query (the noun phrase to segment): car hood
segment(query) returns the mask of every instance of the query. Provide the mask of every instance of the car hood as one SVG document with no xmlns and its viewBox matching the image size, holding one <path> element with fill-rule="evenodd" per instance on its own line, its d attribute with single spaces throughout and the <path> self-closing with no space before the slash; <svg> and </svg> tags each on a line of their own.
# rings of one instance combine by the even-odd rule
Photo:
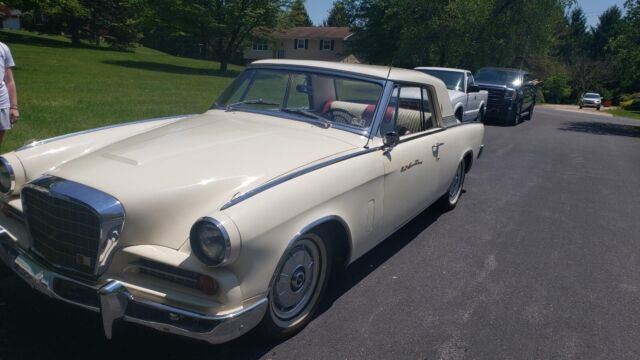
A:
<svg viewBox="0 0 640 360">
<path fill-rule="evenodd" d="M 151 243 L 175 247 L 183 243 L 188 233 L 188 227 L 198 218 L 214 212 L 235 195 L 246 191 L 274 178 L 310 163 L 358 148 L 357 143 L 363 139 L 355 134 L 351 142 L 344 134 L 352 135 L 338 129 L 325 129 L 308 123 L 249 113 L 213 110 L 200 116 L 179 121 L 120 141 L 61 165 L 46 173 L 81 183 L 112 195 L 121 201 L 127 213 L 125 232 L 138 234 L 133 243 Z M 167 240 L 167 232 L 174 232 L 177 239 Z M 168 229 L 163 223 L 171 224 L 175 229 Z M 163 228 L 166 233 L 158 234 Z"/>
</svg>

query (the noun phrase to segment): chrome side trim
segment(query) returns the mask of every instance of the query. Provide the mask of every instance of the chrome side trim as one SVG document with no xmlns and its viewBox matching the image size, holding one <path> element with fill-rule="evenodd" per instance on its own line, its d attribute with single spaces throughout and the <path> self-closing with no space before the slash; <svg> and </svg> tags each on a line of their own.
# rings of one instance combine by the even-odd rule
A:
<svg viewBox="0 0 640 360">
<path fill-rule="evenodd" d="M 23 189 L 31 189 L 48 194 L 49 196 L 70 202 L 74 202 L 89 208 L 94 211 L 100 220 L 100 234 L 96 262 L 93 271 L 93 275 L 98 276 L 106 271 L 113 253 L 117 246 L 125 224 L 125 209 L 119 200 L 106 193 L 79 183 L 48 175 L 45 175 L 25 185 Z M 23 212 L 27 230 L 31 232 L 28 220 L 28 205 L 22 195 Z"/>
<path fill-rule="evenodd" d="M 116 124 L 109 125 L 96 128 L 79 131 L 50 138 L 41 140 L 34 140 L 22 146 L 15 150 L 17 152 L 35 147 L 56 141 L 65 139 L 71 137 L 95 132 L 125 126 L 157 121 L 176 119 L 177 120 L 189 118 L 198 115 L 196 114 L 185 115 L 164 117 L 155 118 L 135 121 Z"/>
<path fill-rule="evenodd" d="M 380 147 L 374 147 L 376 148 L 362 149 L 350 154 L 340 156 L 335 158 L 320 162 L 276 178 L 269 181 L 253 189 L 238 195 L 223 205 L 219 210 L 224 210 L 229 208 L 252 197 L 283 183 L 328 166 L 366 154 L 383 149 Z"/>
<path fill-rule="evenodd" d="M 4 167 L 6 167 L 10 177 L 10 188 L 8 192 L 0 194 L 0 197 L 5 197 L 10 195 L 14 192 L 16 184 L 15 172 L 14 172 L 13 168 L 8 160 L 4 157 L 0 156 L 0 161 Z"/>
</svg>

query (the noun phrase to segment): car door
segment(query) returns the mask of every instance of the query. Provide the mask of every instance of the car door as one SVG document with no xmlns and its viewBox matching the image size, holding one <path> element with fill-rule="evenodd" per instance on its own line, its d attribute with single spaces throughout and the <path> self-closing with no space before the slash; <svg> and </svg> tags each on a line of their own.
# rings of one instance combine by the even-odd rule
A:
<svg viewBox="0 0 640 360">
<path fill-rule="evenodd" d="M 385 151 L 383 157 L 385 173 L 384 178 L 383 220 L 385 229 L 394 230 L 412 218 L 428 206 L 439 197 L 438 190 L 438 169 L 434 151 L 438 145 L 437 128 L 438 121 L 431 102 L 433 92 L 429 89 L 412 86 L 399 86 L 395 90 L 380 129 L 380 133 L 396 132 L 400 137 L 400 142 L 392 148 Z"/>
<path fill-rule="evenodd" d="M 473 75 L 469 72 L 466 73 L 467 81 L 467 105 L 465 117 L 465 121 L 472 121 L 476 119 L 478 114 L 480 101 L 478 92 L 469 92 L 468 90 L 470 86 L 476 86 L 475 81 Z"/>
</svg>

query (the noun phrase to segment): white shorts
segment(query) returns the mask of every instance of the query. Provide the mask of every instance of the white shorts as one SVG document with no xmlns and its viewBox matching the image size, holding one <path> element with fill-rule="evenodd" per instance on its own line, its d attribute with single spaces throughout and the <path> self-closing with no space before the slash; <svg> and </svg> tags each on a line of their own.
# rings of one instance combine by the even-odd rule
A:
<svg viewBox="0 0 640 360">
<path fill-rule="evenodd" d="M 8 130 L 12 128 L 12 125 L 10 119 L 10 109 L 8 108 L 3 108 L 5 109 L 0 109 L 0 130 Z"/>
</svg>

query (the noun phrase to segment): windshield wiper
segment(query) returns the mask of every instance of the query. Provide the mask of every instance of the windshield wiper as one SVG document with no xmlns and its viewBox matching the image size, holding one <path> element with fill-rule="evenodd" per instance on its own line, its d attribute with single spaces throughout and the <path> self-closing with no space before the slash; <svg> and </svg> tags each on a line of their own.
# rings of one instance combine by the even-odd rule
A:
<svg viewBox="0 0 640 360">
<path fill-rule="evenodd" d="M 286 113 L 291 113 L 300 115 L 316 120 L 316 122 L 323 126 L 324 128 L 328 128 L 331 127 L 331 122 L 323 117 L 316 114 L 307 110 L 302 109 L 298 108 L 280 108 L 279 110 Z"/>
<path fill-rule="evenodd" d="M 265 101 L 262 99 L 251 99 L 253 100 L 248 100 L 240 101 L 235 103 L 229 104 L 226 107 L 226 111 L 230 111 L 234 109 L 233 108 L 238 106 L 239 105 L 243 105 L 247 104 L 252 105 L 269 105 L 280 106 L 280 104 L 278 103 L 273 102 Z"/>
</svg>

